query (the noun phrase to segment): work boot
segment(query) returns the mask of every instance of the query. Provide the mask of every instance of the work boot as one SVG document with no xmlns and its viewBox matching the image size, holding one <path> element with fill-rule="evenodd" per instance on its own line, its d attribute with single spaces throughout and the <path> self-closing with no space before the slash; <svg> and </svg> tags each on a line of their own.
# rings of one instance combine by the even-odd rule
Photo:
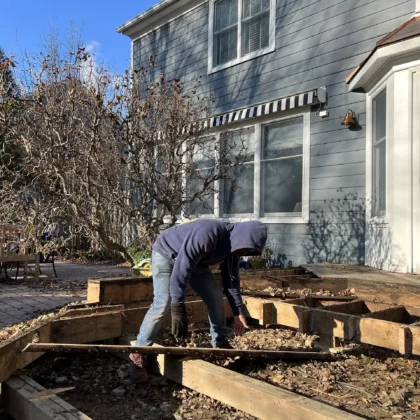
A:
<svg viewBox="0 0 420 420">
<path fill-rule="evenodd" d="M 144 367 L 146 370 L 148 374 L 159 376 L 161 375 L 159 364 L 157 359 L 157 355 L 149 354 L 151 355 L 143 356 L 144 362 Z"/>
<path fill-rule="evenodd" d="M 140 354 L 134 353 L 129 354 L 130 362 L 130 379 L 133 384 L 138 384 L 142 383 L 147 382 L 148 378 L 147 372 L 145 368 L 145 362 L 144 357 Z"/>
<path fill-rule="evenodd" d="M 215 344 L 217 345 L 213 347 L 215 348 L 222 349 L 233 349 L 233 348 L 227 340 L 225 340 L 225 341 L 219 344 Z"/>
</svg>

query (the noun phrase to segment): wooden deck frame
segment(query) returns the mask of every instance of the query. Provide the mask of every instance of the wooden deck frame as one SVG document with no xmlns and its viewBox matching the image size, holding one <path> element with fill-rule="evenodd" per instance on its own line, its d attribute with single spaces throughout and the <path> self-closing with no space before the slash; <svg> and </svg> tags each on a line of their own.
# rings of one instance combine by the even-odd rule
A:
<svg viewBox="0 0 420 420">
<path fill-rule="evenodd" d="M 44 353 L 21 353 L 27 344 L 34 342 L 51 343 L 58 343 L 62 342 L 82 344 L 121 337 L 123 335 L 137 333 L 146 313 L 150 306 L 143 306 L 126 309 L 121 309 L 121 305 L 101 307 L 83 308 L 84 314 L 75 316 L 74 309 L 64 312 L 61 316 L 36 327 L 13 339 L 0 344 L 0 383 L 6 380 L 16 371 L 24 368 L 40 357 Z M 188 319 L 191 324 L 202 322 L 209 318 L 205 304 L 201 301 L 186 302 Z M 225 298 L 227 317 L 232 316 Z M 165 326 L 169 326 L 170 318 L 167 318 Z M 105 312 L 98 311 L 106 308 Z"/>
<path fill-rule="evenodd" d="M 352 420 L 361 419 L 361 417 L 321 402 L 263 382 L 202 360 L 185 360 L 161 354 L 158 358 L 161 374 L 169 379 L 194 390 L 263 420 L 271 420 L 277 418 L 290 418 L 298 420 L 302 420 L 310 418 L 314 420 Z"/>
<path fill-rule="evenodd" d="M 297 329 L 302 333 L 313 334 L 318 334 L 323 337 L 330 337 L 332 344 L 337 339 L 347 340 L 376 346 L 398 351 L 405 355 L 420 355 L 420 325 L 403 323 L 406 310 L 403 306 L 390 306 L 386 309 L 382 304 L 379 311 L 369 312 L 369 308 L 362 301 L 356 300 L 352 302 L 333 304 L 321 308 L 312 306 L 311 300 L 300 299 L 297 305 L 294 301 L 285 301 L 273 298 L 267 299 L 248 297 L 244 297 L 244 302 L 247 309 L 246 314 L 252 318 L 258 319 L 261 324 L 276 324 Z"/>
</svg>

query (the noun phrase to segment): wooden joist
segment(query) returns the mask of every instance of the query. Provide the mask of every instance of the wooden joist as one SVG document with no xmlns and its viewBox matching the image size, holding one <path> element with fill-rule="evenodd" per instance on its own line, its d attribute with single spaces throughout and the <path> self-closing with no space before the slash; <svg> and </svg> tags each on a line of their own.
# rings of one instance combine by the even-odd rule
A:
<svg viewBox="0 0 420 420">
<path fill-rule="evenodd" d="M 25 375 L 12 377 L 2 384 L 2 400 L 6 411 L 16 419 L 21 420 L 92 420 L 92 419 L 72 406 L 56 395 L 52 395 L 45 398 L 37 398 L 37 394 L 46 390 L 46 389 Z"/>
<path fill-rule="evenodd" d="M 263 350 L 251 350 L 206 348 L 172 347 L 160 347 L 142 346 L 142 347 L 126 345 L 107 345 L 50 343 L 32 343 L 25 346 L 24 352 L 40 352 L 67 353 L 77 353 L 81 352 L 96 353 L 129 353 L 152 354 L 156 355 L 163 354 L 178 356 L 199 357 L 213 356 L 226 357 L 264 358 L 273 359 L 296 360 L 332 360 L 331 353 L 325 353 L 301 351 L 285 351 Z"/>
<path fill-rule="evenodd" d="M 158 359 L 162 375 L 182 385 L 220 401 L 235 408 L 264 420 L 271 420 L 287 418 L 299 420 L 305 420 L 309 418 L 313 420 L 353 420 L 360 419 L 360 417 L 323 403 L 274 386 L 201 360 L 180 360 L 171 356 L 160 355 Z"/>
</svg>

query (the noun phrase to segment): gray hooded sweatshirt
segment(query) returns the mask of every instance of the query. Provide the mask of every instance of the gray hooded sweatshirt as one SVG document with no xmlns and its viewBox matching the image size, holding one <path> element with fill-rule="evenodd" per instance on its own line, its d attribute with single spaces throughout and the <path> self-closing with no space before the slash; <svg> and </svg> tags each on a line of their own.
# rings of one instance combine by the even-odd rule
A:
<svg viewBox="0 0 420 420">
<path fill-rule="evenodd" d="M 242 301 L 240 291 L 239 266 L 239 258 L 231 254 L 237 250 L 246 248 L 252 250 L 248 255 L 260 255 L 265 245 L 267 238 L 267 227 L 259 221 L 240 222 L 234 224 L 212 219 L 200 219 L 192 222 L 169 228 L 160 234 L 153 246 L 154 251 L 171 261 L 173 268 L 170 281 L 170 291 L 172 303 L 181 303 L 185 301 L 186 287 L 190 278 L 192 271 L 205 270 L 211 265 L 222 263 L 221 268 L 224 291 L 235 315 L 242 314 Z"/>
</svg>

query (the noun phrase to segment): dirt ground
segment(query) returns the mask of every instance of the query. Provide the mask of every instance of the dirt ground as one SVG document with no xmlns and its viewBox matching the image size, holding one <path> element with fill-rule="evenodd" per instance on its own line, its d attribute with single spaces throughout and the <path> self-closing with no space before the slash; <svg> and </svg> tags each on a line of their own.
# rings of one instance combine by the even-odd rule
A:
<svg viewBox="0 0 420 420">
<path fill-rule="evenodd" d="M 35 380 L 47 388 L 62 387 L 75 387 L 74 391 L 67 391 L 59 396 L 95 420 L 117 420 L 138 419 L 159 420 L 163 419 L 204 420 L 221 419 L 250 420 L 254 418 L 216 401 L 172 382 L 163 377 L 152 376 L 146 385 L 131 385 L 129 378 L 129 367 L 128 362 L 109 355 L 68 355 L 64 357 L 59 357 L 52 355 L 43 357 L 30 375 Z"/>
<path fill-rule="evenodd" d="M 266 382 L 333 405 L 371 419 L 420 419 L 420 360 L 401 358 L 397 353 L 365 346 L 363 353 L 338 356 L 336 361 L 329 362 L 313 361 L 288 363 L 284 361 L 251 360 L 212 360 L 217 364 Z M 251 419 L 254 418 L 207 397 L 173 383 L 161 377 L 153 377 L 148 385 L 134 386 L 129 383 L 127 362 L 112 356 L 70 355 L 63 357 L 52 355 L 43 357 L 35 366 L 30 376 L 47 388 L 73 386 L 76 390 L 63 393 L 61 397 L 96 420 L 133 419 L 196 419 L 200 420 L 217 419 Z M 305 335 L 285 328 L 257 328 L 246 333 L 244 337 L 232 337 L 230 342 L 236 349 L 296 349 L 316 351 L 317 337 Z M 210 337 L 208 333 L 196 332 L 192 336 L 189 346 L 210 347 Z M 157 340 L 162 344 L 173 345 L 172 338 L 165 329 Z"/>
</svg>

